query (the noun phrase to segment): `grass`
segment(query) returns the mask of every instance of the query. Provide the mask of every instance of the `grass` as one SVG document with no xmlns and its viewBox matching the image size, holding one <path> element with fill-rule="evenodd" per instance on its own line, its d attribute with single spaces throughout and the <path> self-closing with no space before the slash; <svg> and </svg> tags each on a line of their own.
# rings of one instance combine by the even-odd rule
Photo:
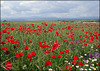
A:
<svg viewBox="0 0 100 71">
<path fill-rule="evenodd" d="M 56 24 L 60 22 L 58 21 L 9 21 L 6 23 L 17 24 L 41 24 L 43 22 L 47 22 L 49 24 L 56 23 Z M 2 23 L 4 23 L 3 21 Z"/>
<path fill-rule="evenodd" d="M 63 70 L 69 70 L 69 68 L 67 69 L 66 66 L 70 67 L 71 65 L 73 71 L 74 70 L 80 70 L 81 68 L 85 70 L 85 69 L 89 70 L 88 69 L 94 70 L 93 68 L 97 68 L 95 69 L 99 71 L 99 67 L 98 63 L 100 62 L 98 56 L 94 56 L 97 52 L 98 54 L 100 49 L 99 46 L 99 36 L 100 38 L 99 31 L 99 25 L 98 23 L 94 24 L 89 23 L 85 24 L 81 23 L 76 23 L 53 21 L 16 21 L 12 22 L 8 22 L 7 23 L 6 25 L 3 21 L 1 24 L 1 42 L 0 43 L 4 41 L 5 42 L 4 46 L 3 45 L 3 44 L 0 45 L 1 49 L 1 62 L 0 62 L 2 66 L 1 70 L 6 70 L 2 67 L 5 67 L 5 62 L 11 62 L 12 66 L 12 69 L 10 70 L 34 70 L 44 71 L 50 69 L 50 68 L 54 70 L 60 70 L 65 71 Z M 31 57 L 32 58 L 27 58 L 27 54 L 31 54 L 32 52 L 36 52 L 36 55 Z M 76 56 L 78 57 L 77 62 L 77 64 L 74 65 L 72 62 L 74 60 L 73 57 Z M 16 54 L 20 53 L 20 52 L 24 53 L 22 57 L 16 57 L 15 58 Z M 45 61 L 47 61 L 48 59 L 51 63 L 51 65 L 50 66 L 46 66 Z M 84 59 L 89 60 L 88 65 L 88 67 L 85 66 L 86 62 L 85 64 Z M 28 46 L 30 48 L 27 50 L 25 50 L 24 46 Z M 51 58 L 52 54 L 53 55 L 57 57 L 55 59 Z M 85 65 L 81 66 L 78 63 L 82 62 Z M 9 55 L 5 53 L 5 51 L 10 51 Z M 63 56 L 61 58 L 57 58 L 58 54 L 59 55 Z M 3 30 L 7 30 L 7 32 L 3 34 Z M 7 50 L 3 50 L 3 47 L 6 47 L 7 47 Z M 89 36 L 93 36 L 93 40 L 90 41 L 91 37 Z M 69 53 L 66 53 L 65 50 L 69 50 Z M 14 50 L 13 45 L 17 46 L 16 47 Z M 61 51 L 65 52 L 62 54 L 60 54 Z M 11 31 L 11 27 L 15 29 Z M 14 37 L 11 40 L 10 36 Z M 43 43 L 40 46 L 39 42 Z M 26 40 L 26 42 L 25 43 L 22 41 Z M 83 45 L 86 43 L 89 44 L 87 45 Z M 32 27 L 32 24 L 34 24 L 34 27 Z M 92 61 L 95 59 L 97 59 L 96 61 Z M 83 37 L 78 37 L 81 35 Z M 33 42 L 28 42 L 31 40 Z M 9 42 L 6 40 L 9 39 Z M 90 65 L 93 64 L 94 64 L 94 66 Z M 4 24 L 3 26 L 2 24 L 3 22 Z M 18 43 L 16 42 L 18 39 Z M 91 57 L 89 56 L 91 53 Z M 95 34 L 96 36 L 92 35 Z M 80 66 L 77 68 L 75 67 Z M 49 27 L 52 26 L 52 28 Z M 7 33 L 10 32 L 10 34 Z M 88 32 L 88 34 L 85 33 Z M 97 36 L 98 38 L 98 39 L 96 38 Z M 82 40 L 82 41 L 80 40 L 81 38 Z M 85 42 L 85 39 L 87 41 Z M 46 42 L 46 43 L 43 42 L 47 41 Z M 94 46 L 93 47 L 93 48 L 90 47 Z M 6 28 L 8 27 L 9 29 Z M 57 34 L 58 31 L 58 36 Z M 65 34 L 68 33 L 70 34 Z M 85 36 L 87 35 L 88 37 Z M 48 45 L 49 47 L 46 46 Z M 10 23 L 10 25 L 8 24 Z M 94 67 L 92 68 L 90 67 Z M 42 23 L 44 24 L 41 24 Z M 21 46 L 18 46 L 19 45 Z M 58 45 L 60 46 L 57 46 Z M 54 49 L 55 48 L 57 49 Z"/>
</svg>

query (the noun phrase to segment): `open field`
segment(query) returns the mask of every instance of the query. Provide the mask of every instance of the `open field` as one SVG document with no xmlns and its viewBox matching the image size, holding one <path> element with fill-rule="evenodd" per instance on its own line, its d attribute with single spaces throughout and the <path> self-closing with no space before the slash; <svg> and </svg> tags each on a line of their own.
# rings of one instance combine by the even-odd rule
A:
<svg viewBox="0 0 100 71">
<path fill-rule="evenodd" d="M 55 23 L 56 24 L 60 22 L 61 21 L 9 21 L 5 23 L 19 24 L 41 24 L 43 22 L 47 22 L 49 24 Z M 1 22 L 4 23 L 6 22 Z"/>
<path fill-rule="evenodd" d="M 99 29 L 100 31 L 100 24 L 98 23 L 74 23 L 70 22 L 52 21 L 17 21 L 13 22 L 2 22 L 1 25 L 1 33 L 0 31 L 1 36 L 0 37 L 1 59 L 0 63 L 1 67 L 1 71 L 6 70 L 19 70 L 38 71 L 48 71 L 52 70 L 59 71 L 57 70 L 66 71 L 75 71 L 83 70 L 88 71 L 90 70 L 95 71 L 93 70 L 99 71 L 100 67 L 100 54 L 99 52 L 100 48 L 100 44 L 99 40 L 100 36 Z"/>
</svg>

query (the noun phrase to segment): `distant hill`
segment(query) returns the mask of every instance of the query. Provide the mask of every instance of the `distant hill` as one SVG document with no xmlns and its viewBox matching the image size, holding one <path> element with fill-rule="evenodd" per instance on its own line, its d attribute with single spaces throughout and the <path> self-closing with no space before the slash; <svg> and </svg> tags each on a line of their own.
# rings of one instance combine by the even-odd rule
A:
<svg viewBox="0 0 100 71">
<path fill-rule="evenodd" d="M 99 17 L 86 17 L 74 18 L 63 18 L 51 17 L 21 17 L 19 18 L 1 18 L 1 21 L 5 20 L 10 21 L 30 21 L 43 20 L 81 20 L 94 19 L 99 19 Z"/>
</svg>

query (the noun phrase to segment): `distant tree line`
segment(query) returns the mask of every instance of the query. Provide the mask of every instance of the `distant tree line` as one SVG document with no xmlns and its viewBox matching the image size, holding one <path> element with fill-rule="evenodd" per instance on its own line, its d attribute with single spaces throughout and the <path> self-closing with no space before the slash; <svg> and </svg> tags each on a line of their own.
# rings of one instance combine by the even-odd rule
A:
<svg viewBox="0 0 100 71">
<path fill-rule="evenodd" d="M 3 20 L 3 22 L 7 22 L 7 20 Z"/>
<path fill-rule="evenodd" d="M 68 22 L 100 22 L 100 19 L 95 19 L 97 20 L 59 20 L 57 21 Z"/>
</svg>

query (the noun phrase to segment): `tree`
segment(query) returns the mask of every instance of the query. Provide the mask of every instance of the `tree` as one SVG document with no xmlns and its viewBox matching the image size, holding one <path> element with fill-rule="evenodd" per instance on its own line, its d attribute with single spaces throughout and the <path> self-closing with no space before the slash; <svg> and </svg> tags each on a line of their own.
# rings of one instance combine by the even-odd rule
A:
<svg viewBox="0 0 100 71">
<path fill-rule="evenodd" d="M 7 20 L 2 21 L 5 22 L 7 22 Z"/>
</svg>

